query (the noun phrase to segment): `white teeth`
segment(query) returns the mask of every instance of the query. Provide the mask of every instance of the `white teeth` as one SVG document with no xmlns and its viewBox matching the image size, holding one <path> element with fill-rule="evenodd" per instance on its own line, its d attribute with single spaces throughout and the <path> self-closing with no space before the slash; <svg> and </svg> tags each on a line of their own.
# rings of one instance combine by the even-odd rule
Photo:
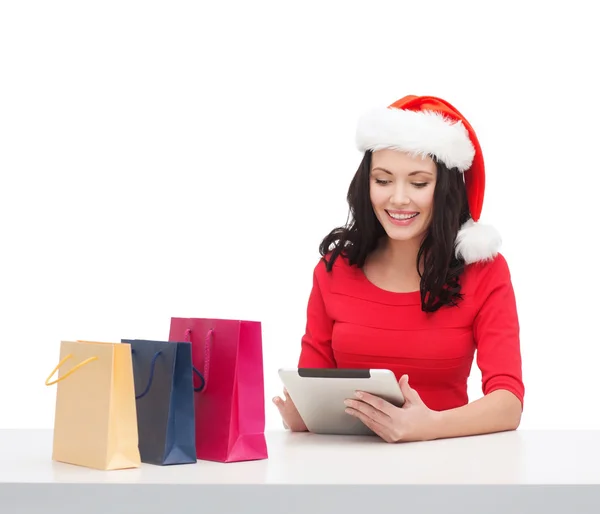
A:
<svg viewBox="0 0 600 514">
<path fill-rule="evenodd" d="M 416 216 L 419 213 L 409 214 L 411 215 L 405 214 L 393 214 L 388 212 L 388 213 L 390 216 L 391 217 L 398 220 L 405 220 L 410 219 Z"/>
</svg>

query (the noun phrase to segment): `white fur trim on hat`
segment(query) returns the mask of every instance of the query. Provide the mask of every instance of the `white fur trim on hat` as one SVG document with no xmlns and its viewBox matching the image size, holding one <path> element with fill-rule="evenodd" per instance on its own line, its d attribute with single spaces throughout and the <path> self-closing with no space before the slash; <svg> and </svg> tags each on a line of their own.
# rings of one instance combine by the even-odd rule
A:
<svg viewBox="0 0 600 514">
<path fill-rule="evenodd" d="M 461 172 L 467 170 L 471 166 L 475 153 L 475 149 L 462 122 L 449 119 L 434 111 L 417 111 L 403 110 L 392 107 L 375 109 L 359 118 L 356 135 L 356 143 L 360 151 L 387 149 L 394 149 L 421 156 L 435 156 L 450 168 L 457 167 Z"/>
<path fill-rule="evenodd" d="M 488 225 L 484 225 L 475 222 L 471 218 L 462 225 L 457 235 L 455 247 L 455 253 L 457 257 L 462 257 L 467 265 L 479 261 L 485 261 L 493 259 L 498 253 L 502 243 L 501 237 L 498 231 L 494 228 Z"/>
</svg>

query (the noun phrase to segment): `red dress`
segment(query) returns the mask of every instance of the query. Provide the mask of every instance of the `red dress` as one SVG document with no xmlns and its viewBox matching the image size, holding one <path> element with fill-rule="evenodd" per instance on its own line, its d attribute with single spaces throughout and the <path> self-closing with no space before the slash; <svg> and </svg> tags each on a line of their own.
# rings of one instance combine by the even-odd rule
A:
<svg viewBox="0 0 600 514">
<path fill-rule="evenodd" d="M 409 374 L 410 383 L 428 407 L 435 410 L 445 410 L 468 404 L 467 381 L 476 351 L 478 365 L 482 374 L 482 390 L 484 394 L 500 389 L 509 390 L 523 403 L 524 394 L 517 309 L 508 266 L 504 257 L 499 253 L 494 260 L 467 265 L 461 279 L 461 290 L 464 299 L 455 307 L 444 306 L 435 313 L 421 312 L 420 292 L 398 293 L 383 290 L 369 281 L 361 268 L 350 266 L 343 256 L 337 259 L 331 272 L 327 272 L 324 262 L 320 261 L 314 270 L 312 290 L 308 302 L 306 331 L 303 339 L 298 367 L 327 368 L 380 368 L 392 370 L 398 379 L 404 374 Z"/>
</svg>

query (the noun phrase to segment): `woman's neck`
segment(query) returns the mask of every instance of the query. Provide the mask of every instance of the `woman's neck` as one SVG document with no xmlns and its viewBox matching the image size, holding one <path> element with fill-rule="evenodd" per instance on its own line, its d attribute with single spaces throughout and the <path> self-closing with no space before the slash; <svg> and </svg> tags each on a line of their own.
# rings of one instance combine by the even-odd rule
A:
<svg viewBox="0 0 600 514">
<path fill-rule="evenodd" d="M 363 272 L 369 281 L 382 289 L 394 292 L 411 292 L 420 290 L 420 277 L 416 266 L 416 262 L 419 249 L 419 241 L 393 241 L 387 238 L 382 240 L 375 251 L 370 254 L 363 268 Z"/>
<path fill-rule="evenodd" d="M 418 239 L 414 239 L 403 241 L 392 240 L 386 237 L 380 243 L 376 251 L 376 259 L 384 266 L 389 267 L 403 274 L 411 274 L 416 272 L 416 262 L 421 243 Z"/>
</svg>

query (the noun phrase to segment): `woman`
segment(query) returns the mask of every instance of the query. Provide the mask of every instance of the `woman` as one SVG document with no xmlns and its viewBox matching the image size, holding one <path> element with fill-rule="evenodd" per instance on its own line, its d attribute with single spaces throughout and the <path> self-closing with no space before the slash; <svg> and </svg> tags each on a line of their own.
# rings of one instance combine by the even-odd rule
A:
<svg viewBox="0 0 600 514">
<path fill-rule="evenodd" d="M 473 128 L 454 107 L 440 98 L 408 96 L 387 107 L 364 115 L 358 123 L 357 143 L 364 156 L 347 194 L 352 223 L 329 233 L 320 246 L 321 259 L 314 270 L 313 285 L 308 304 L 307 323 L 298 366 L 308 368 L 385 368 L 395 372 L 406 401 L 401 409 L 378 398 L 363 392 L 346 402 L 348 415 L 356 416 L 387 442 L 423 440 L 514 430 L 519 426 L 524 396 L 517 310 L 507 262 L 499 252 L 500 238 L 493 228 L 478 223 L 483 201 L 485 174 L 481 149 Z M 307 430 L 287 392 L 274 400 L 286 425 L 293 431 Z M 467 395 L 467 381 L 476 350 L 484 397 L 469 403 Z"/>
</svg>

